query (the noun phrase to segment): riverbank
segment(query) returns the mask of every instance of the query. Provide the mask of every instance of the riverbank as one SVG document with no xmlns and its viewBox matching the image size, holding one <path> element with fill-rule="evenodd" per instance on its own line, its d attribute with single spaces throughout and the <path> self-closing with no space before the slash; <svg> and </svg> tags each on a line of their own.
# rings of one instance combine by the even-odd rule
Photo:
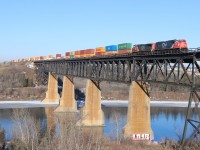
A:
<svg viewBox="0 0 200 150">
<path fill-rule="evenodd" d="M 13 108 L 24 108 L 41 107 L 54 107 L 58 106 L 59 103 L 57 102 L 46 103 L 42 103 L 42 101 L 34 100 L 32 101 L 0 101 L 0 109 Z M 184 108 L 188 106 L 188 102 L 182 101 L 150 101 L 150 106 L 153 107 L 182 107 Z M 107 107 L 128 107 L 128 101 L 122 100 L 102 100 L 102 106 Z M 196 106 L 195 105 L 195 103 L 192 103 L 192 107 Z"/>
</svg>

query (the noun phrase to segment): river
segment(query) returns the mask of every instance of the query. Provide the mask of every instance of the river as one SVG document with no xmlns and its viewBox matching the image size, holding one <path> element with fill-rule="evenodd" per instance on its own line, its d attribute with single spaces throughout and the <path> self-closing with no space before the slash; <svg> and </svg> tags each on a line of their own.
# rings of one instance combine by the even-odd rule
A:
<svg viewBox="0 0 200 150">
<path fill-rule="evenodd" d="M 151 107 L 151 126 L 154 133 L 154 140 L 156 141 L 160 141 L 163 139 L 179 140 L 182 135 L 183 130 L 185 121 L 186 108 L 170 107 Z M 104 135 L 110 137 L 111 139 L 115 139 L 117 135 L 116 132 L 118 127 L 119 134 L 121 134 L 124 126 L 125 126 L 127 118 L 127 107 L 108 107 L 102 106 L 103 112 L 104 112 L 105 126 L 103 130 L 102 130 Z M 10 140 L 12 136 L 12 131 L 14 127 L 14 123 L 12 119 L 13 109 L 9 108 L 5 109 L 0 109 L 0 124 L 1 128 L 4 128 L 6 132 L 6 140 Z M 47 124 L 48 116 L 52 116 L 52 113 L 46 113 L 45 109 L 51 109 L 49 106 L 48 108 L 40 107 L 38 108 L 22 108 L 25 109 L 29 109 L 31 116 L 35 117 L 37 121 L 38 120 L 42 121 L 44 126 Z M 188 132 L 188 133 L 192 133 L 192 129 L 190 126 Z M 198 116 L 193 116 L 196 117 Z"/>
</svg>

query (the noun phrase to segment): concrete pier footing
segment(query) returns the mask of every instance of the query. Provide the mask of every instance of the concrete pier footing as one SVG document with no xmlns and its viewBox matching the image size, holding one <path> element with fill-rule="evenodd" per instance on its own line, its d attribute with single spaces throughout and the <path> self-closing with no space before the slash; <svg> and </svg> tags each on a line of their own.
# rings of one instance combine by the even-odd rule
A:
<svg viewBox="0 0 200 150">
<path fill-rule="evenodd" d="M 103 112 L 101 108 L 101 91 L 99 85 L 100 84 L 96 82 L 91 80 L 87 80 L 86 89 L 86 100 L 85 105 L 82 112 L 83 114 L 82 113 L 83 118 L 77 123 L 77 125 L 90 126 L 104 126 L 104 117 Z"/>
<path fill-rule="evenodd" d="M 56 108 L 55 112 L 77 112 L 77 105 L 75 100 L 75 96 L 74 87 L 73 78 L 71 77 L 64 76 L 63 79 L 63 86 L 62 95 L 60 101 L 60 105 Z"/>
<path fill-rule="evenodd" d="M 126 137 L 133 137 L 133 139 L 138 139 L 136 140 L 145 139 L 149 140 L 153 138 L 153 132 L 151 128 L 150 111 L 150 100 L 149 96 L 145 93 L 142 87 L 137 83 L 133 81 L 131 84 L 129 94 L 128 110 L 127 119 L 127 123 L 123 130 L 125 138 Z"/>
<path fill-rule="evenodd" d="M 58 89 L 58 82 L 56 76 L 55 76 L 50 73 L 49 72 L 48 85 L 48 90 L 47 90 L 45 99 L 41 102 L 45 102 L 43 103 L 47 102 L 58 102 L 60 97 L 59 98 Z"/>
</svg>

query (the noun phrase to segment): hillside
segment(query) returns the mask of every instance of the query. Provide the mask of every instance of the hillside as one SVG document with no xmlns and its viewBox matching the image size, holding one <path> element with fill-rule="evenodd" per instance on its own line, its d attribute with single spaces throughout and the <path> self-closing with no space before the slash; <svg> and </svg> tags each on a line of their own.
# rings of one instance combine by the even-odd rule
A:
<svg viewBox="0 0 200 150">
<path fill-rule="evenodd" d="M 34 70 L 27 67 L 29 63 L 25 63 L 24 62 L 20 63 L 1 63 L 0 66 L 0 99 L 3 100 L 14 100 L 18 99 L 22 100 L 24 99 L 28 100 L 35 99 L 42 99 L 44 96 L 46 89 L 46 87 L 42 87 L 36 88 L 34 84 L 35 82 L 35 72 Z"/>
</svg>

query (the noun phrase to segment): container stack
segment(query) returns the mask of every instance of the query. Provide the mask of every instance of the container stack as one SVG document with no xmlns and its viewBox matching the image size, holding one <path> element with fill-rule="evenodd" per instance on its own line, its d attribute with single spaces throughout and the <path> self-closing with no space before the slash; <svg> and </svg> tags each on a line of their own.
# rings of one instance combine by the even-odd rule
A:
<svg viewBox="0 0 200 150">
<path fill-rule="evenodd" d="M 132 43 L 121 43 L 123 44 L 118 44 L 118 54 L 122 54 L 131 53 L 132 51 Z"/>
<path fill-rule="evenodd" d="M 53 59 L 53 55 L 49 55 L 48 58 L 49 59 Z"/>
<path fill-rule="evenodd" d="M 80 50 L 80 56 L 81 58 L 86 57 L 85 50 Z"/>
<path fill-rule="evenodd" d="M 85 52 L 85 57 L 91 57 L 95 56 L 95 49 L 86 49 Z"/>
<path fill-rule="evenodd" d="M 101 56 L 106 54 L 106 50 L 105 47 L 98 47 L 97 46 L 95 55 L 97 56 Z"/>
<path fill-rule="evenodd" d="M 106 46 L 106 54 L 109 55 L 117 54 L 118 50 L 117 45 L 109 45 L 111 46 Z"/>
<path fill-rule="evenodd" d="M 80 58 L 80 51 L 75 51 L 75 58 Z"/>
<path fill-rule="evenodd" d="M 70 58 L 70 52 L 66 52 L 65 54 L 65 58 L 68 58 L 66 59 Z"/>
<path fill-rule="evenodd" d="M 38 60 L 46 60 L 48 58 L 45 56 L 40 56 L 40 59 Z"/>
<path fill-rule="evenodd" d="M 75 55 L 74 57 L 75 53 L 76 52 L 70 52 L 70 58 L 75 58 Z"/>
<path fill-rule="evenodd" d="M 61 58 L 61 54 L 56 54 L 56 59 L 60 59 Z"/>
</svg>

